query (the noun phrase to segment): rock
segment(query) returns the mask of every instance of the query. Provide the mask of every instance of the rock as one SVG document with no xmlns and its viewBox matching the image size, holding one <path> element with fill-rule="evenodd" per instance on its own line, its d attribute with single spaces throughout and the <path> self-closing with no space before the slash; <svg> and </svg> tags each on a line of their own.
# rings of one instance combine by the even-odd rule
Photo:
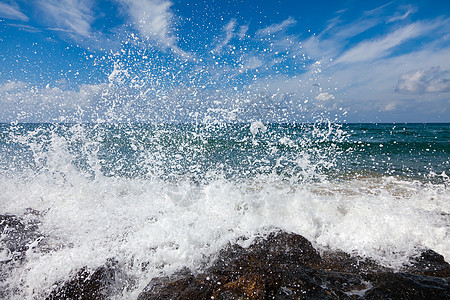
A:
<svg viewBox="0 0 450 300">
<path fill-rule="evenodd" d="M 12 215 L 0 215 L 0 299 L 7 299 L 14 288 L 8 284 L 8 277 L 14 269 L 20 268 L 23 264 L 29 251 L 33 251 L 37 248 L 39 248 L 44 237 L 38 230 L 39 221 L 38 220 L 39 215 L 36 211 L 29 209 L 22 218 Z"/>
<path fill-rule="evenodd" d="M 25 220 L 13 215 L 0 215 L 0 263 L 4 263 L 12 261 L 23 260 L 27 251 L 37 246 L 44 236 L 38 232 L 38 227 L 39 223 L 33 218 L 29 218 Z"/>
<path fill-rule="evenodd" d="M 48 295 L 47 300 L 54 299 L 87 299 L 108 299 L 114 295 L 120 294 L 126 286 L 132 286 L 133 282 L 122 272 L 117 261 L 113 260 L 109 260 L 105 265 L 94 270 L 90 270 L 85 267 L 78 271 L 73 278 L 67 281 L 58 283 L 56 285 L 57 287 Z"/>
<path fill-rule="evenodd" d="M 234 244 L 221 252 L 216 262 L 203 273 L 196 276 L 186 270 L 171 277 L 152 280 L 143 292 L 139 295 L 139 299 L 278 299 L 294 299 L 307 296 L 319 299 L 350 298 L 342 291 L 346 288 L 358 288 L 364 285 L 362 281 L 350 274 L 342 274 L 325 271 L 318 269 L 324 262 L 308 240 L 299 235 L 286 233 L 280 231 L 269 235 L 266 239 L 260 239 L 246 249 Z"/>
<path fill-rule="evenodd" d="M 342 252 L 319 254 L 312 246 L 309 241 L 300 235 L 278 231 L 264 238 L 257 239 L 249 248 L 243 248 L 238 245 L 232 245 L 221 251 L 214 263 L 201 274 L 195 275 L 190 270 L 184 269 L 170 276 L 153 279 L 139 296 L 139 300 L 152 299 L 345 299 L 378 299 L 382 298 L 401 299 L 449 299 L 448 288 L 448 279 L 426 276 L 419 274 L 395 273 L 369 260 L 358 259 Z M 420 274 L 422 265 L 429 267 L 430 262 L 443 273 L 446 267 L 448 273 L 448 264 L 433 253 L 427 251 L 415 266 L 415 270 Z"/>
<path fill-rule="evenodd" d="M 412 263 L 410 267 L 405 268 L 405 271 L 417 274 L 424 275 L 440 277 L 450 277 L 450 265 L 445 261 L 443 256 L 430 249 L 426 249 L 428 250 L 423 251 L 420 256 L 412 258 L 410 261 Z"/>
<path fill-rule="evenodd" d="M 28 209 L 22 218 L 12 215 L 0 215 L 0 298 L 3 299 L 14 293 L 6 283 L 7 276 L 13 269 L 22 267 L 28 252 L 37 249 L 44 252 L 52 249 L 50 246 L 45 244 L 44 236 L 38 231 L 40 213 L 36 211 Z M 132 288 L 134 283 L 132 279 L 126 276 L 119 266 L 118 262 L 114 260 L 109 260 L 104 266 L 91 270 L 87 268 L 83 268 L 76 273 L 70 280 L 63 282 L 55 283 L 55 289 L 48 295 L 47 299 L 107 299 L 113 295 L 120 294 L 125 287 Z"/>
<path fill-rule="evenodd" d="M 374 287 L 365 294 L 365 299 L 431 299 L 450 299 L 450 282 L 449 278 L 442 278 L 403 273 L 383 273 L 381 274 L 377 274 L 373 279 L 375 283 Z"/>
<path fill-rule="evenodd" d="M 352 256 L 347 253 L 340 251 L 330 251 L 322 253 L 322 268 L 329 269 L 335 271 L 347 273 L 352 273 L 367 274 L 377 272 L 387 272 L 391 271 L 387 268 L 379 265 L 374 261 L 370 259 Z"/>
<path fill-rule="evenodd" d="M 140 295 L 138 299 L 147 299 L 147 297 L 157 293 L 159 298 L 161 299 L 184 298 L 182 293 L 187 294 L 186 291 L 191 283 L 195 278 L 191 271 L 187 269 L 183 269 L 178 272 L 172 275 L 158 278 L 153 278 L 151 281 Z M 201 288 L 198 289 L 201 291 Z"/>
</svg>

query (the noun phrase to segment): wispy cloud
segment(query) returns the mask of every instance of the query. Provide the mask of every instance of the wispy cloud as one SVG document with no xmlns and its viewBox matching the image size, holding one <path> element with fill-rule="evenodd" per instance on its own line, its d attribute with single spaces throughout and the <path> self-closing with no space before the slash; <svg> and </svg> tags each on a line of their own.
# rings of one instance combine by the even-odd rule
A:
<svg viewBox="0 0 450 300">
<path fill-rule="evenodd" d="M 437 93 L 450 92 L 450 71 L 441 71 L 439 66 L 435 66 L 428 69 L 422 69 L 411 71 L 401 75 L 398 81 L 395 91 L 401 93 L 415 94 L 432 93 Z"/>
<path fill-rule="evenodd" d="M 379 15 L 369 14 L 369 16 L 364 15 L 364 16 L 357 19 L 350 23 L 345 22 L 342 16 L 338 16 L 330 20 L 326 29 L 321 32 L 318 36 L 320 39 L 324 39 L 331 38 L 335 40 L 344 41 L 347 39 L 352 38 L 376 26 L 381 22 L 381 18 Z"/>
<path fill-rule="evenodd" d="M 338 63 L 351 63 L 369 61 L 383 57 L 391 53 L 393 49 L 409 40 L 425 35 L 438 26 L 438 23 L 433 23 L 417 22 L 395 30 L 395 31 L 377 39 L 372 39 L 368 41 L 363 41 L 341 55 L 336 61 Z"/>
<path fill-rule="evenodd" d="M 12 92 L 19 91 L 27 86 L 24 82 L 20 81 L 10 81 L 0 85 L 0 94 L 4 93 L 8 93 Z"/>
<path fill-rule="evenodd" d="M 21 81 L 12 81 L 4 84 L 0 84 L 0 105 L 2 109 L 0 112 L 0 119 L 3 122 L 19 121 L 24 122 L 52 122 L 57 121 L 61 122 L 82 121 L 95 121 L 97 117 L 96 112 L 89 109 L 98 102 L 102 94 L 107 88 L 107 84 L 93 85 L 80 85 L 78 90 L 66 90 L 58 87 L 47 85 L 47 88 L 39 88 L 25 83 Z M 84 111 L 87 115 L 79 115 Z M 101 112 L 103 114 L 106 109 Z"/>
<path fill-rule="evenodd" d="M 225 34 L 225 36 L 223 40 L 219 43 L 218 44 L 214 50 L 214 52 L 218 53 L 222 51 L 222 50 L 231 40 L 234 36 L 235 35 L 234 31 L 236 26 L 236 21 L 235 19 L 231 19 L 224 28 L 223 30 Z M 245 35 L 245 34 L 246 33 L 242 34 Z"/>
<path fill-rule="evenodd" d="M 387 20 L 387 23 L 390 23 L 403 20 L 407 18 L 409 16 L 417 11 L 417 9 L 411 5 L 406 5 L 408 6 L 403 6 L 400 8 L 404 11 L 397 11 L 394 16 L 393 16 Z"/>
<path fill-rule="evenodd" d="M 357 38 L 361 34 L 377 26 L 381 23 L 383 23 L 383 19 L 378 15 L 380 14 L 375 12 L 382 8 L 375 9 L 377 10 L 366 13 L 361 17 L 349 23 L 345 21 L 342 16 L 338 16 L 330 20 L 327 27 L 323 31 L 316 35 L 313 35 L 303 41 L 303 49 L 312 57 L 318 58 L 325 57 L 336 57 L 345 49 L 350 42 L 350 40 Z M 341 11 L 340 13 L 345 13 L 345 11 Z"/>
<path fill-rule="evenodd" d="M 159 47 L 164 49 L 168 48 L 179 54 L 188 56 L 188 54 L 180 49 L 177 44 L 177 38 L 174 32 L 174 15 L 171 9 L 172 3 L 171 1 L 163 0 L 115 0 L 123 5 L 129 17 L 138 31 L 145 37 L 156 42 Z"/>
<path fill-rule="evenodd" d="M 24 31 L 32 33 L 42 32 L 42 30 L 38 28 L 32 26 L 21 24 L 7 24 L 8 26 L 13 27 L 19 28 Z"/>
<path fill-rule="evenodd" d="M 45 17 L 45 20 L 48 25 L 53 26 L 55 30 L 59 30 L 66 31 L 74 35 L 85 37 L 89 37 L 92 32 L 91 24 L 95 19 L 94 14 L 92 9 L 93 5 L 93 0 L 37 0 L 37 6 Z"/>
<path fill-rule="evenodd" d="M 449 20 L 443 17 L 413 22 L 408 19 L 415 12 L 415 8 L 409 6 L 398 7 L 396 12 L 387 14 L 385 6 L 363 13 L 359 19 L 346 20 L 342 14 L 330 20 L 326 29 L 295 44 L 306 56 L 304 73 L 293 76 L 277 75 L 272 74 L 270 80 L 258 80 L 257 85 L 269 93 L 281 93 L 295 95 L 296 99 L 308 101 L 306 105 L 300 101 L 301 106 L 319 104 L 325 105 L 331 109 L 335 107 L 337 112 L 349 111 L 346 117 L 353 121 L 397 121 L 396 116 L 402 116 L 403 120 L 408 120 L 414 112 L 421 121 L 436 121 L 432 116 L 437 114 L 443 117 L 450 109 L 448 98 L 450 90 L 450 64 L 448 43 L 450 34 Z M 257 32 L 269 36 L 269 29 L 275 30 L 279 28 L 276 24 Z M 429 104 L 430 110 L 422 114 L 418 113 L 425 102 Z M 317 85 L 324 89 L 317 92 L 313 85 Z M 375 37 L 372 32 L 386 32 Z M 317 62 L 321 63 L 318 69 Z"/>
<path fill-rule="evenodd" d="M 24 13 L 20 11 L 19 7 L 16 5 L 11 5 L 4 3 L 0 3 L 0 19 L 2 18 L 14 20 L 25 21 L 25 22 L 29 21 L 29 18 Z"/>
<path fill-rule="evenodd" d="M 238 35 L 240 39 L 244 39 L 249 28 L 248 25 L 244 25 L 240 26 L 240 27 Z"/>
<path fill-rule="evenodd" d="M 289 18 L 280 23 L 274 24 L 262 29 L 259 29 L 256 33 L 256 35 L 262 36 L 271 35 L 275 34 L 281 31 L 285 31 L 286 30 L 297 23 L 292 17 L 289 17 Z"/>
</svg>

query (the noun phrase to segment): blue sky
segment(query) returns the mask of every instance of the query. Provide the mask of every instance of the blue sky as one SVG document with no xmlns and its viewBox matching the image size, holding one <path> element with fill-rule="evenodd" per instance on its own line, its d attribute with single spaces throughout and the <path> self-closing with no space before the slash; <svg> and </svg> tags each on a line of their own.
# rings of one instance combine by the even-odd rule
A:
<svg viewBox="0 0 450 300">
<path fill-rule="evenodd" d="M 450 1 L 250 1 L 82 0 L 0 0 L 0 122 L 85 121 L 93 122 L 114 121 L 121 122 L 212 121 L 307 121 L 325 119 L 350 122 L 450 122 Z"/>
</svg>

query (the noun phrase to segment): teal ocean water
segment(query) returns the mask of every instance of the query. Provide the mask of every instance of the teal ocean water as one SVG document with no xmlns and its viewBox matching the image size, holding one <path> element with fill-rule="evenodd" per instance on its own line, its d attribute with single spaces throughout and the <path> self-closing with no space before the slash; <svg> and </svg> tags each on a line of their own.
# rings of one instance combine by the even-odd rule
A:
<svg viewBox="0 0 450 300">
<path fill-rule="evenodd" d="M 236 181 L 261 174 L 271 174 L 295 182 L 321 177 L 329 178 L 356 175 L 400 176 L 423 181 L 444 182 L 450 171 L 450 124 L 333 124 L 329 123 L 305 124 L 264 124 L 260 121 L 246 124 L 214 124 L 124 125 L 4 124 L 0 125 L 0 143 L 2 173 L 41 172 L 50 168 L 49 164 L 63 155 L 67 155 L 65 163 L 71 165 L 80 172 L 94 176 L 98 171 L 102 176 L 146 179 L 157 177 L 164 179 L 190 178 L 201 181 L 211 176 L 222 176 Z"/>
</svg>

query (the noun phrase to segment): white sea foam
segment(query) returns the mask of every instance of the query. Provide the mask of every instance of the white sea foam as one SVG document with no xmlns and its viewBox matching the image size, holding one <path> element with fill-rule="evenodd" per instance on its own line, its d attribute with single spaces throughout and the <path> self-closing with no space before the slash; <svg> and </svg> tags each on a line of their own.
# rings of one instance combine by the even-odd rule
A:
<svg viewBox="0 0 450 300">
<path fill-rule="evenodd" d="M 40 230 L 46 237 L 41 241 L 34 241 L 24 266 L 15 272 L 7 282 L 14 285 L 23 280 L 22 292 L 17 298 L 44 295 L 55 282 L 66 279 L 77 270 L 85 266 L 93 268 L 103 265 L 109 257 L 117 259 L 128 273 L 139 278 L 138 288 L 124 296 L 135 297 L 151 277 L 186 266 L 193 269 L 199 269 L 206 258 L 242 235 L 251 237 L 256 233 L 276 227 L 304 235 L 319 249 L 338 249 L 365 257 L 369 257 L 387 266 L 398 267 L 407 262 L 407 258 L 424 248 L 430 248 L 450 259 L 450 242 L 448 228 L 450 208 L 450 194 L 444 185 L 428 185 L 391 177 L 359 178 L 340 181 L 293 184 L 284 183 L 276 176 L 262 176 L 240 183 L 220 178 L 205 184 L 193 184 L 189 181 L 169 182 L 161 180 L 128 179 L 98 176 L 94 179 L 76 173 L 62 179 L 55 174 L 46 173 L 36 177 L 3 178 L 0 184 L 0 212 L 23 216 L 28 207 L 42 212 Z M 50 250 L 40 250 L 38 245 L 44 242 Z"/>
</svg>

